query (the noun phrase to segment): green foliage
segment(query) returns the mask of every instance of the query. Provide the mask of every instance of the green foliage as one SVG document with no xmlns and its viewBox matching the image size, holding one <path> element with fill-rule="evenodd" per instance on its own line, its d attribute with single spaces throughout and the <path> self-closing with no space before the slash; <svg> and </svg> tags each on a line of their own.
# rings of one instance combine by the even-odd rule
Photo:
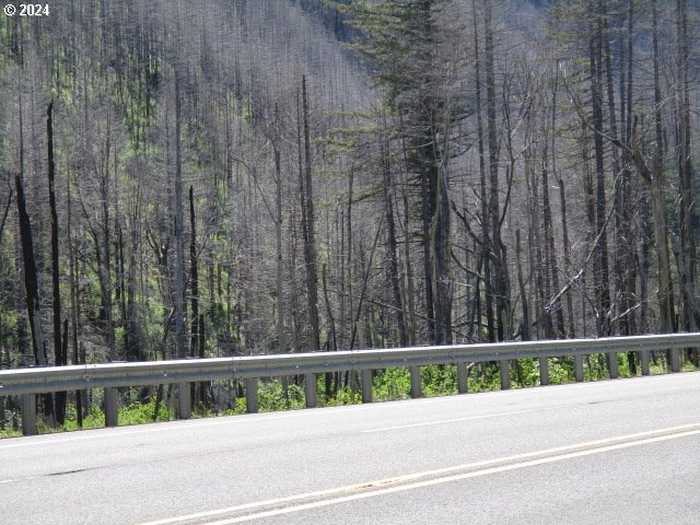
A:
<svg viewBox="0 0 700 525">
<path fill-rule="evenodd" d="M 134 425 L 154 422 L 155 404 L 155 397 L 150 397 L 147 403 L 143 403 L 133 402 L 124 407 L 120 407 L 118 418 L 119 425 Z M 83 420 L 83 429 L 104 428 L 105 417 L 103 410 L 95 405 L 91 405 L 88 413 Z M 75 405 L 71 404 L 67 406 L 66 419 L 62 431 L 70 431 L 79 430 Z M 161 401 L 158 412 L 158 421 L 167 421 L 173 418 L 166 404 Z M 57 431 L 48 427 L 42 430 L 49 431 Z"/>
<path fill-rule="evenodd" d="M 539 385 L 539 364 L 537 359 L 523 359 L 513 363 L 513 376 L 514 374 L 513 386 L 518 387 L 527 387 Z M 492 385 L 492 389 L 496 389 L 499 388 L 500 382 L 500 374 L 496 367 L 496 375 L 497 385 Z"/>
<path fill-rule="evenodd" d="M 373 396 L 376 401 L 384 401 L 402 399 L 408 399 L 410 392 L 410 373 L 408 369 L 402 368 L 387 368 L 382 372 L 375 375 L 373 381 Z"/>
<path fill-rule="evenodd" d="M 500 384 L 499 368 L 494 364 L 482 364 L 480 373 L 474 373 L 474 370 L 470 371 L 468 379 L 468 390 L 471 392 L 475 392 L 497 390 Z"/>
<path fill-rule="evenodd" d="M 0 439 L 8 438 L 19 437 L 21 436 L 21 432 L 19 430 L 15 430 L 11 428 L 7 428 L 3 429 L 0 429 Z"/>
<path fill-rule="evenodd" d="M 155 419 L 155 397 L 151 397 L 148 402 L 144 404 L 138 403 L 132 403 L 125 407 L 122 407 L 119 412 L 119 425 L 133 425 L 138 424 L 151 423 L 155 420 L 162 421 L 169 421 L 173 416 L 168 408 L 162 401 L 158 408 L 158 417 Z"/>
<path fill-rule="evenodd" d="M 451 365 L 431 365 L 422 368 L 421 372 L 422 378 L 422 387 L 424 395 L 428 397 L 451 395 L 457 393 L 456 367 Z"/>
<path fill-rule="evenodd" d="M 347 387 L 343 387 L 337 392 L 336 396 L 325 401 L 324 400 L 323 406 L 338 406 L 356 404 L 361 404 L 361 393 L 353 390 Z"/>
<path fill-rule="evenodd" d="M 246 407 L 245 398 L 241 397 L 242 398 L 236 398 L 234 402 L 234 407 L 225 409 L 222 415 L 227 416 L 240 415 L 246 413 Z"/>
<path fill-rule="evenodd" d="M 290 384 L 288 388 L 289 400 L 285 399 L 282 381 L 272 380 L 271 381 L 259 382 L 258 393 L 258 397 L 259 411 L 264 412 L 275 411 L 289 409 L 299 409 L 305 407 L 303 388 L 295 384 Z M 245 404 L 243 399 L 243 407 L 245 412 Z"/>
<path fill-rule="evenodd" d="M 103 428 L 105 425 L 105 417 L 102 409 L 95 405 L 90 405 L 88 413 L 83 419 L 83 429 L 88 429 Z M 80 429 L 77 422 L 77 414 L 75 405 L 69 404 L 66 409 L 66 419 L 63 428 L 58 430 L 59 431 L 72 431 Z M 43 427 L 39 425 L 39 432 L 41 433 L 57 431 L 57 429 L 53 429 L 48 427 Z"/>
</svg>

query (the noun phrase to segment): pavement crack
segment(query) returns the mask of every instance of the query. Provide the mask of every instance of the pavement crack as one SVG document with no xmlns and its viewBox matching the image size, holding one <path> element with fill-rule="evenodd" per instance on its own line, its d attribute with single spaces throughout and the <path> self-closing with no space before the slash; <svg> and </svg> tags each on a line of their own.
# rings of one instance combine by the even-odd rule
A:
<svg viewBox="0 0 700 525">
<path fill-rule="evenodd" d="M 80 473 L 97 469 L 99 467 L 94 467 L 92 468 L 81 468 L 55 472 L 50 473 L 43 475 L 46 477 L 53 477 L 62 476 Z"/>
</svg>

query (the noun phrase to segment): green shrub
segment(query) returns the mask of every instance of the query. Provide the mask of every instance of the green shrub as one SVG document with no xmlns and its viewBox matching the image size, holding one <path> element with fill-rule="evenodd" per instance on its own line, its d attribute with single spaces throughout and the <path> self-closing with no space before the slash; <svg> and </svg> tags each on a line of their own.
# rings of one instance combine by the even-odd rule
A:
<svg viewBox="0 0 700 525">
<path fill-rule="evenodd" d="M 375 374 L 373 380 L 373 391 L 374 399 L 378 401 L 384 401 L 402 399 L 407 399 L 410 394 L 410 373 L 408 369 L 404 368 L 388 368 Z"/>
<path fill-rule="evenodd" d="M 10 428 L 5 428 L 7 429 L 0 429 L 0 439 L 8 438 L 19 437 L 22 435 L 20 430 L 14 430 Z"/>
</svg>

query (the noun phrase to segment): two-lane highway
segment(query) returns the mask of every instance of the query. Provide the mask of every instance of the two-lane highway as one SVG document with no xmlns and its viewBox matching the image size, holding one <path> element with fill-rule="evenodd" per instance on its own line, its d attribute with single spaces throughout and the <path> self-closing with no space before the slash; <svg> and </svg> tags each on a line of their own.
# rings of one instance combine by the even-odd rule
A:
<svg viewBox="0 0 700 525">
<path fill-rule="evenodd" d="M 157 525 L 259 523 L 387 523 L 700 523 L 700 373 L 629 379 L 376 404 L 186 421 L 0 441 L 0 524 L 142 524 Z"/>
</svg>

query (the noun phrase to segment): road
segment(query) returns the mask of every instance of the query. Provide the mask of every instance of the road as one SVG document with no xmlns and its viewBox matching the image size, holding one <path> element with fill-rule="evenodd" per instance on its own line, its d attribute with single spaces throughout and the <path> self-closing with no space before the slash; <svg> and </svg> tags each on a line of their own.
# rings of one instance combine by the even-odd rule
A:
<svg viewBox="0 0 700 525">
<path fill-rule="evenodd" d="M 632 523 L 639 524 L 700 523 L 700 372 L 342 407 L 185 421 L 4 440 L 0 444 L 0 524 L 46 524 L 229 525 L 236 523 L 283 524 L 463 524 Z"/>
</svg>

